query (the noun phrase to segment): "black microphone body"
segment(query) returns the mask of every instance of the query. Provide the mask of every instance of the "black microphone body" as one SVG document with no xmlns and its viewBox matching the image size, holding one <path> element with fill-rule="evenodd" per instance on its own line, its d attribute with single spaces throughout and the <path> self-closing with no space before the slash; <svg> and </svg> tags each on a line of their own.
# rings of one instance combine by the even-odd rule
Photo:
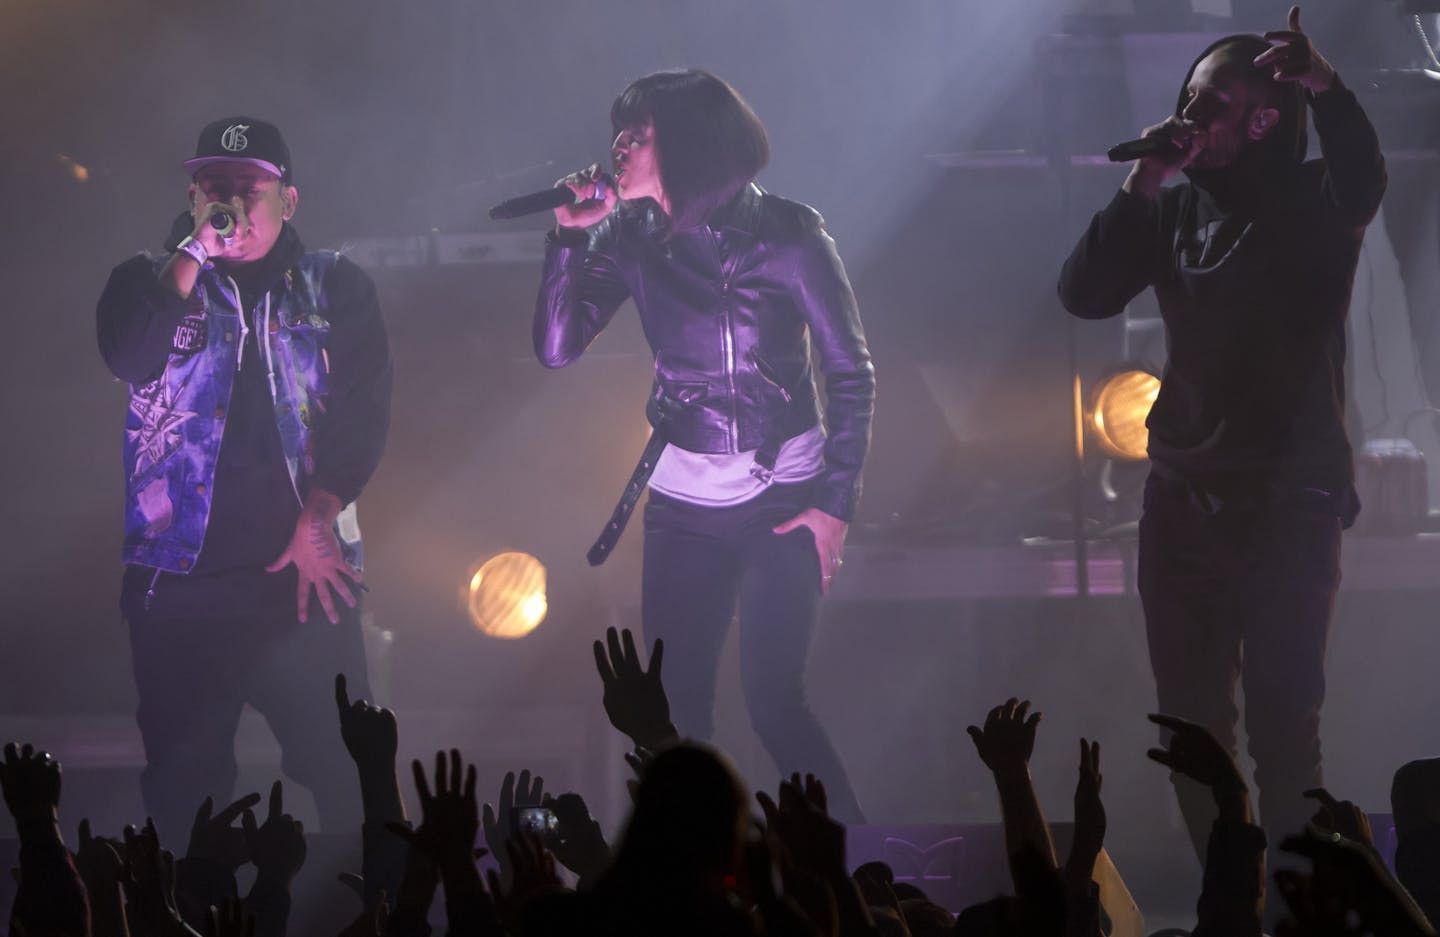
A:
<svg viewBox="0 0 1440 937">
<path fill-rule="evenodd" d="M 224 238 L 232 236 L 235 229 L 235 218 L 229 211 L 218 210 L 211 214 L 209 220 L 212 227 L 220 237 Z"/>
<path fill-rule="evenodd" d="M 1107 158 L 1112 162 L 1127 162 L 1137 160 L 1152 155 L 1174 152 L 1178 152 L 1180 148 L 1166 136 L 1154 135 L 1123 142 L 1114 146 L 1107 151 Z"/>
<path fill-rule="evenodd" d="M 568 186 L 560 185 L 506 200 L 489 209 L 489 218 L 496 220 L 506 220 L 552 210 L 556 208 L 594 199 L 603 201 L 607 196 L 607 181 L 597 178 L 594 182 L 594 191 L 588 199 L 577 196 Z"/>
</svg>

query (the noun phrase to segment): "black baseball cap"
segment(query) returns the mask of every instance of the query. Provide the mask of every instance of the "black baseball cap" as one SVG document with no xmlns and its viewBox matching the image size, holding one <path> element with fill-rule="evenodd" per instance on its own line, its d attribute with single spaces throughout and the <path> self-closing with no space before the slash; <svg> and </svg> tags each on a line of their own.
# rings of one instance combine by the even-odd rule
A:
<svg viewBox="0 0 1440 937">
<path fill-rule="evenodd" d="M 193 176 L 201 167 L 222 162 L 237 162 L 255 165 L 277 176 L 285 183 L 293 182 L 290 154 L 278 128 L 270 122 L 243 116 L 214 120 L 202 130 L 197 143 L 195 156 L 184 163 L 184 168 Z"/>
</svg>

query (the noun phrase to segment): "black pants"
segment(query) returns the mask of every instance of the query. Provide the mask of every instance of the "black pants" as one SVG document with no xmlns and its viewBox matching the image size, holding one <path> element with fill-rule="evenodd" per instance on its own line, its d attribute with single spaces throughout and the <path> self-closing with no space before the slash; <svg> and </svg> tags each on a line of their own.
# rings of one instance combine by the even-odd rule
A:
<svg viewBox="0 0 1440 937">
<path fill-rule="evenodd" d="M 1303 493 L 1219 505 L 1195 497 L 1185 485 L 1152 476 L 1147 485 L 1140 529 L 1138 577 L 1160 710 L 1207 726 L 1233 753 L 1236 749 L 1236 681 L 1243 682 L 1249 750 L 1255 762 L 1260 819 L 1272 839 L 1300 830 L 1315 808 L 1301 793 L 1322 783 L 1319 719 L 1325 690 L 1324 661 L 1329 621 L 1339 580 L 1341 523 L 1329 503 L 1308 503 Z M 1215 810 L 1210 794 L 1186 778 L 1173 780 L 1192 840 L 1202 857 Z"/>
<path fill-rule="evenodd" d="M 671 700 L 673 720 L 683 736 L 705 739 L 713 733 L 716 678 L 722 649 L 738 602 L 742 685 L 752 725 L 783 774 L 812 772 L 825 783 L 832 815 L 848 823 L 864 821 L 841 760 L 807 702 L 804 687 L 805 664 L 818 617 L 820 595 L 819 564 L 813 537 L 805 527 L 779 537 L 771 529 L 806 508 L 806 484 L 774 486 L 754 500 L 732 507 L 702 507 L 651 492 L 646 506 L 642 610 L 645 640 L 665 639 L 664 682 Z"/>
<path fill-rule="evenodd" d="M 361 823 L 358 783 L 353 765 L 341 741 L 333 690 L 335 673 L 345 672 L 352 698 L 370 696 L 359 613 L 338 602 L 341 623 L 332 626 L 312 597 L 308 624 L 298 623 L 293 607 L 270 611 L 233 612 L 221 607 L 201 616 L 159 617 L 132 610 L 128 616 L 139 705 L 137 715 L 148 761 L 140 779 L 144 804 L 165 838 L 174 841 L 187 835 L 196 809 L 207 795 L 215 797 L 217 810 L 231 799 L 237 774 L 234 740 L 243 705 L 247 703 L 263 715 L 281 746 L 283 772 L 312 791 L 325 832 L 355 831 Z"/>
</svg>

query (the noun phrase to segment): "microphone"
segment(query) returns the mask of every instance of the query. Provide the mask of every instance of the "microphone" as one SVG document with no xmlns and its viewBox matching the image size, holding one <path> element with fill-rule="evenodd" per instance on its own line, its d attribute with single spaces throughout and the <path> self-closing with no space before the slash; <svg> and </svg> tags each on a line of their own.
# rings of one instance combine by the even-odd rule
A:
<svg viewBox="0 0 1440 937">
<path fill-rule="evenodd" d="M 1147 156 L 1180 150 L 1168 137 L 1156 135 L 1123 142 L 1112 147 L 1107 152 L 1107 157 L 1112 162 L 1127 162 L 1137 160 Z"/>
<path fill-rule="evenodd" d="M 231 237 L 235 229 L 235 220 L 233 215 L 226 211 L 216 211 L 210 215 L 209 221 L 212 227 L 222 239 Z"/>
<path fill-rule="evenodd" d="M 506 200 L 489 209 L 489 218 L 496 220 L 507 220 L 545 211 L 590 200 L 603 200 L 607 197 L 608 185 L 607 180 L 598 177 L 594 182 L 594 189 L 589 198 L 582 198 L 572 191 L 568 186 L 560 185 Z"/>
</svg>

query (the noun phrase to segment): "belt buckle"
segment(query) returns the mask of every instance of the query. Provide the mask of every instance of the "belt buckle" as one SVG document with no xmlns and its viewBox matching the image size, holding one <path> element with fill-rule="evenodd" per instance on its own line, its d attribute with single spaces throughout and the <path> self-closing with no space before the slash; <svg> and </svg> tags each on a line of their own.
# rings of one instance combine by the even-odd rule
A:
<svg viewBox="0 0 1440 937">
<path fill-rule="evenodd" d="M 757 461 L 753 462 L 749 470 L 750 475 L 758 480 L 763 484 L 769 486 L 772 482 L 775 474 L 773 468 L 766 468 Z"/>
</svg>

